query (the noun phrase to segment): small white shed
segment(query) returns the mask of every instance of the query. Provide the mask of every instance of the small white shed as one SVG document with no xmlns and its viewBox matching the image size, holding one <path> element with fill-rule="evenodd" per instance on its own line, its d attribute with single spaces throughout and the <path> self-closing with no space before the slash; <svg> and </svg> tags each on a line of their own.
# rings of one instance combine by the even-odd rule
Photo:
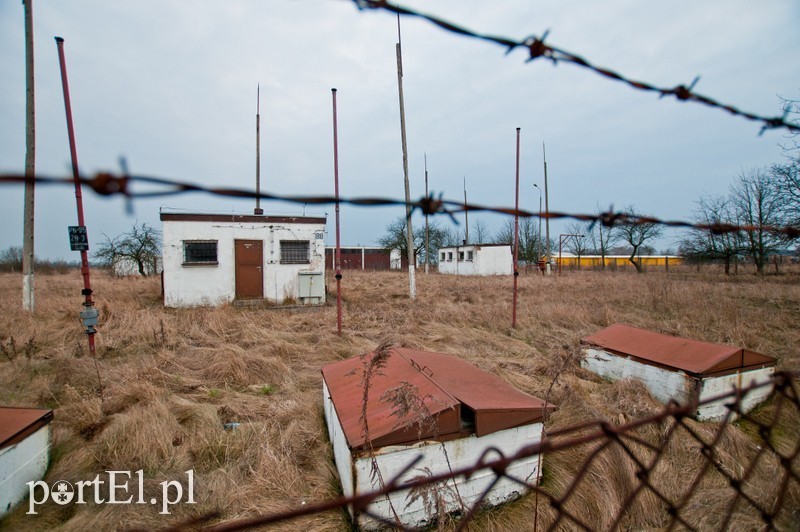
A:
<svg viewBox="0 0 800 532">
<path fill-rule="evenodd" d="M 53 410 L 30 408 L 0 407 L 0 518 L 28 495 L 28 482 L 41 480 L 46 473 L 49 461 L 50 439 L 50 423 L 53 418 Z"/>
<path fill-rule="evenodd" d="M 734 388 L 746 387 L 754 382 L 765 382 L 775 371 L 775 358 L 745 349 L 687 339 L 658 333 L 622 324 L 615 324 L 582 340 L 582 367 L 610 380 L 632 378 L 641 381 L 655 398 L 665 403 L 673 399 L 681 404 L 687 404 L 698 394 L 700 402 L 728 393 Z M 702 421 L 723 419 L 728 410 L 725 406 L 728 401 L 713 401 L 699 407 L 694 417 Z M 742 401 L 742 410 L 748 411 L 767 398 L 771 391 L 770 387 L 762 387 L 747 394 Z"/>
<path fill-rule="evenodd" d="M 505 244 L 473 244 L 450 247 L 443 247 L 439 249 L 438 271 L 444 274 L 489 276 L 487 275 L 513 275 L 513 261 L 512 246 Z"/>
<path fill-rule="evenodd" d="M 277 303 L 321 304 L 325 302 L 325 218 L 226 214 L 209 214 L 162 212 L 160 216 L 163 226 L 163 275 L 164 303 L 166 307 L 212 306 L 239 300 L 266 300 Z"/>
<path fill-rule="evenodd" d="M 545 410 L 555 410 L 541 400 L 517 390 L 502 380 L 452 355 L 401 348 L 390 348 L 384 367 L 371 377 L 366 410 L 366 428 L 362 416 L 364 362 L 370 361 L 374 353 L 333 363 L 322 368 L 324 414 L 344 495 L 365 494 L 381 488 L 380 480 L 372 473 L 373 457 L 384 481 L 389 482 L 418 456 L 422 457 L 414 468 L 399 477 L 403 483 L 421 475 L 430 476 L 474 465 L 487 448 L 495 448 L 507 456 L 541 440 Z M 394 524 L 396 514 L 403 526 L 417 528 L 431 525 L 437 516 L 426 511 L 424 497 L 415 498 L 406 490 L 375 499 L 366 510 Z M 468 479 L 456 478 L 433 488 L 445 513 L 466 513 L 496 478 L 491 470 L 481 470 Z M 525 491 L 521 485 L 503 477 L 492 486 L 484 502 L 494 505 L 514 499 Z M 507 469 L 508 473 L 535 484 L 541 476 L 539 455 L 534 455 L 516 462 Z M 350 511 L 356 523 L 364 529 L 383 528 L 380 522 L 365 514 L 354 515 L 352 506 Z M 416 407 L 404 413 L 392 397 L 401 397 Z M 497 457 L 491 453 L 486 459 Z"/>
</svg>

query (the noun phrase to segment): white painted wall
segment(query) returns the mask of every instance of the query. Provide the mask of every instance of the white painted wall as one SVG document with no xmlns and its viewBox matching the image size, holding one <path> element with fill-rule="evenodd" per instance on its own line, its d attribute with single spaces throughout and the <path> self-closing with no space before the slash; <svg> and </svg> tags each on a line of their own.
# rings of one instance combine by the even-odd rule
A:
<svg viewBox="0 0 800 532">
<path fill-rule="evenodd" d="M 468 245 L 439 249 L 439 264 L 438 271 L 444 274 L 489 276 L 487 275 L 513 275 L 513 258 L 511 246 L 490 246 Z M 446 253 L 446 258 L 452 252 L 452 260 L 442 260 L 441 253 Z M 468 252 L 473 252 L 473 261 L 467 260 Z M 459 260 L 459 255 L 463 252 L 464 260 Z"/>
<path fill-rule="evenodd" d="M 352 496 L 354 492 L 354 483 L 351 452 L 347 443 L 345 435 L 329 393 L 327 386 L 323 378 L 323 400 L 324 414 L 328 430 L 329 439 L 333 447 L 335 461 L 343 490 L 343 494 L 346 498 Z M 352 518 L 353 514 L 352 506 L 348 507 Z"/>
<path fill-rule="evenodd" d="M 168 307 L 213 306 L 233 301 L 235 297 L 235 240 L 263 240 L 263 252 L 264 298 L 281 304 L 288 297 L 300 302 L 298 272 L 314 272 L 324 275 L 325 262 L 324 247 L 325 224 L 309 224 L 229 222 L 183 221 L 163 220 L 163 233 L 164 304 Z M 183 265 L 183 240 L 217 240 L 218 265 Z M 280 240 L 309 240 L 311 264 L 280 264 Z M 314 303 L 324 303 L 324 289 L 321 300 Z"/>
<path fill-rule="evenodd" d="M 14 445 L 0 449 L 0 518 L 8 511 L 28 495 L 28 490 L 27 482 L 41 480 L 46 472 L 49 459 L 50 433 L 50 425 L 45 425 L 22 441 Z"/>
<path fill-rule="evenodd" d="M 630 358 L 616 355 L 596 348 L 584 347 L 582 350 L 584 355 L 581 366 L 607 379 L 614 381 L 627 378 L 635 379 L 643 383 L 654 397 L 665 404 L 673 399 L 682 404 L 689 403 L 698 389 L 700 401 L 731 392 L 734 387 L 743 387 L 755 382 L 766 382 L 774 371 L 774 367 L 764 368 L 717 377 L 695 378 L 679 370 L 671 370 L 639 362 Z M 723 419 L 728 410 L 724 405 L 729 400 L 712 402 L 699 408 L 694 417 L 701 421 L 713 421 Z M 747 394 L 742 403 L 745 411 L 749 411 L 769 396 L 771 388 L 767 386 Z"/>
<path fill-rule="evenodd" d="M 435 475 L 449 472 L 448 461 L 452 470 L 474 465 L 486 448 L 493 447 L 498 449 L 506 456 L 515 453 L 523 447 L 541 441 L 542 423 L 535 423 L 519 427 L 496 432 L 482 437 L 472 436 L 442 443 L 429 441 L 410 446 L 389 446 L 376 451 L 376 459 L 384 481 L 388 482 L 420 454 L 422 458 L 413 469 L 402 476 L 402 481 L 406 482 L 422 475 Z M 447 486 L 436 486 L 433 491 L 443 499 L 447 512 L 460 511 L 466 513 L 495 478 L 495 474 L 488 468 L 475 473 L 467 482 L 462 478 L 448 481 Z M 404 526 L 415 528 L 421 528 L 432 524 L 436 517 L 430 515 L 425 511 L 423 498 L 411 502 L 408 490 L 395 492 L 370 504 L 370 511 L 393 522 L 394 515 L 390 506 L 390 502 Z M 488 505 L 495 505 L 512 500 L 524 494 L 525 487 L 504 477 L 493 486 L 484 500 Z M 380 489 L 379 480 L 371 478 L 372 463 L 370 458 L 362 453 L 355 460 L 356 489 L 359 494 Z M 537 483 L 541 475 L 538 469 L 539 461 L 538 454 L 516 462 L 507 468 L 509 474 L 532 483 Z M 385 526 L 367 515 L 360 515 L 357 522 L 363 530 L 376 530 Z M 494 454 L 487 458 L 498 456 Z"/>
</svg>

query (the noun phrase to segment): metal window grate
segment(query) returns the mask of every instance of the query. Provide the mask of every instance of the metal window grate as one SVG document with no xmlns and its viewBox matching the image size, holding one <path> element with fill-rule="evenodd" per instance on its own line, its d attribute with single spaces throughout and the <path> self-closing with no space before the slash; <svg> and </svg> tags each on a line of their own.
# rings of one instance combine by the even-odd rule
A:
<svg viewBox="0 0 800 532">
<path fill-rule="evenodd" d="M 307 264 L 310 262 L 309 253 L 309 241 L 280 240 L 280 264 Z"/>
<path fill-rule="evenodd" d="M 184 241 L 184 264 L 218 264 L 217 241 Z"/>
</svg>

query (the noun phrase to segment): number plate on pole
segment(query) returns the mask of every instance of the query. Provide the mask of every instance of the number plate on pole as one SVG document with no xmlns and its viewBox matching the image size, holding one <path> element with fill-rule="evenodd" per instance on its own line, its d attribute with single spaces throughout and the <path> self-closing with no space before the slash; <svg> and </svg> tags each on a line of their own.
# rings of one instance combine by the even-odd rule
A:
<svg viewBox="0 0 800 532">
<path fill-rule="evenodd" d="M 86 226 L 68 226 L 70 245 L 71 251 L 88 251 L 89 247 Z"/>
</svg>

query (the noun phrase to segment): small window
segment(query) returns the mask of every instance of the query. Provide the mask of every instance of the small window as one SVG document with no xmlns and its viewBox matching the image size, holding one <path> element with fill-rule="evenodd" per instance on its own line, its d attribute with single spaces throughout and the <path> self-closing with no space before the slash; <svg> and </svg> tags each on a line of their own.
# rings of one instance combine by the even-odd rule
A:
<svg viewBox="0 0 800 532">
<path fill-rule="evenodd" d="M 441 259 L 439 260 L 444 261 L 446 260 L 446 252 L 441 252 Z"/>
<path fill-rule="evenodd" d="M 473 251 L 467 251 L 467 261 L 473 261 Z"/>
<path fill-rule="evenodd" d="M 448 252 L 448 259 L 446 260 L 451 261 L 453 260 L 453 254 L 452 252 Z"/>
<path fill-rule="evenodd" d="M 281 240 L 280 243 L 280 264 L 306 264 L 310 263 L 309 252 L 309 241 Z"/>
<path fill-rule="evenodd" d="M 459 252 L 458 253 L 458 260 L 460 261 L 464 261 L 464 253 L 465 252 L 461 251 Z"/>
<path fill-rule="evenodd" d="M 184 255 L 183 264 L 188 265 L 195 264 L 204 265 L 213 265 L 218 264 L 217 244 L 217 240 L 207 240 L 203 241 L 183 241 Z"/>
</svg>

